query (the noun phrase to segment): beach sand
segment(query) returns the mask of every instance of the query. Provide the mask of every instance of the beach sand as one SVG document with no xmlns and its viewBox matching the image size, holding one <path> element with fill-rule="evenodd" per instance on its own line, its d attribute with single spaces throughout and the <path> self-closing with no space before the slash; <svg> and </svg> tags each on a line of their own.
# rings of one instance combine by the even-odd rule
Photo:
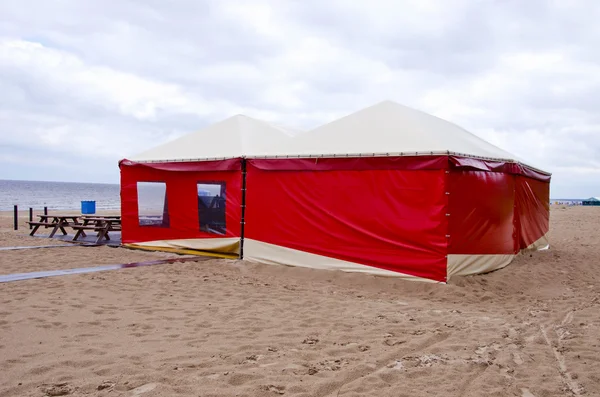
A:
<svg viewBox="0 0 600 397">
<path fill-rule="evenodd" d="M 597 269 L 600 261 L 600 208 L 553 208 L 551 215 L 551 250 L 520 255 L 509 267 L 489 274 L 452 280 L 448 286 L 337 272 L 250 264 L 242 262 L 214 259 L 0 284 L 0 396 L 412 396 L 555 396 L 600 395 L 600 280 Z M 79 267 L 170 257 L 174 255 L 104 247 L 74 247 L 0 252 L 0 274 Z M 49 240 L 23 236 L 27 230 L 11 231 L 10 220 L 2 219 L 1 245 L 45 245 Z"/>
</svg>

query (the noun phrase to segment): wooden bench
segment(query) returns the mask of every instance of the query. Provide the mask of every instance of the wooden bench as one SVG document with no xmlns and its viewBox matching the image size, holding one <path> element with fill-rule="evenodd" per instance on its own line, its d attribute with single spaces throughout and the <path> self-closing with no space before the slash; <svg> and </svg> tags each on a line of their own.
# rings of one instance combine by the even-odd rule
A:
<svg viewBox="0 0 600 397">
<path fill-rule="evenodd" d="M 31 222 L 25 222 L 29 224 L 29 225 L 34 226 L 29 235 L 34 236 L 37 231 L 40 227 L 49 228 L 54 228 L 49 236 L 49 237 L 53 237 L 57 230 L 61 230 L 64 236 L 68 234 L 64 228 L 66 226 L 70 226 L 69 223 L 63 222 L 56 223 L 40 221 L 41 222 Z"/>
<path fill-rule="evenodd" d="M 30 236 L 34 236 L 34 235 L 40 227 L 48 228 L 50 227 L 54 228 L 55 226 L 54 224 L 46 222 L 35 222 L 31 221 L 29 222 L 25 222 L 34 227 L 30 233 Z"/>
<path fill-rule="evenodd" d="M 40 227 L 41 226 L 45 226 L 46 228 L 50 227 L 54 227 L 55 225 L 52 223 L 44 222 L 40 222 L 28 221 L 25 223 L 32 225 L 32 226 L 36 226 Z"/>
<path fill-rule="evenodd" d="M 96 243 L 98 243 L 103 239 L 110 240 L 109 231 L 117 231 L 121 230 L 120 226 L 118 227 L 111 227 L 111 223 L 107 223 L 98 225 L 71 225 L 72 229 L 76 230 L 76 233 L 72 240 L 72 241 L 76 241 L 81 235 L 85 236 L 85 230 L 92 230 L 98 233 L 97 236 Z"/>
<path fill-rule="evenodd" d="M 72 240 L 72 241 L 76 241 L 79 237 L 83 235 L 85 238 L 85 230 L 90 230 L 94 231 L 98 233 L 98 237 L 96 241 L 97 243 L 107 234 L 105 230 L 105 227 L 101 226 L 89 225 L 73 225 L 71 226 L 76 232 Z M 108 241 L 108 236 L 106 236 Z"/>
<path fill-rule="evenodd" d="M 101 229 L 105 228 L 104 226 L 88 225 L 83 225 L 77 224 L 79 225 L 71 225 L 72 228 L 76 230 L 93 230 L 98 231 Z"/>
<path fill-rule="evenodd" d="M 40 218 L 38 222 L 26 222 L 30 225 L 34 227 L 29 234 L 33 237 L 40 227 L 49 228 L 53 228 L 53 229 L 48 237 L 52 238 L 59 229 L 63 235 L 67 235 L 65 227 L 79 224 L 78 221 L 79 215 L 44 214 L 40 214 L 39 217 Z"/>
</svg>

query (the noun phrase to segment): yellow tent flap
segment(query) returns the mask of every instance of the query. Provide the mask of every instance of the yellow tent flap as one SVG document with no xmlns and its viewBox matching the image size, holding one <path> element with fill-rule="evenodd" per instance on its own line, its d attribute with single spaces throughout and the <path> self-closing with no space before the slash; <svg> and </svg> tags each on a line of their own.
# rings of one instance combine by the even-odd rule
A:
<svg viewBox="0 0 600 397">
<path fill-rule="evenodd" d="M 151 246 L 132 244 L 124 244 L 124 247 L 132 249 L 136 249 L 150 251 L 158 251 L 175 253 L 185 255 L 193 255 L 210 257 L 230 259 L 236 259 L 240 256 L 237 254 L 229 254 L 212 252 L 199 250 L 179 248 L 162 247 L 156 246 Z"/>
</svg>

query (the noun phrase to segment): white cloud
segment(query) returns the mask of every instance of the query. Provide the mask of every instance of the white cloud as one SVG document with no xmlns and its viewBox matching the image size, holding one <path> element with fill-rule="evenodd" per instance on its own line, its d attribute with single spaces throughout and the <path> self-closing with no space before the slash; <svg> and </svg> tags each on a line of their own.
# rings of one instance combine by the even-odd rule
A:
<svg viewBox="0 0 600 397">
<path fill-rule="evenodd" d="M 153 81 L 105 67 L 87 64 L 76 56 L 63 51 L 45 47 L 41 44 L 20 40 L 1 40 L 0 45 L 0 69 L 8 74 L 27 73 L 24 77 L 46 87 L 55 92 L 70 96 L 72 100 L 91 103 L 99 107 L 107 107 L 113 111 L 142 120 L 155 119 L 158 110 L 178 112 L 192 112 L 202 116 L 210 114 L 214 106 L 198 98 L 193 93 L 185 92 L 180 86 Z"/>
<path fill-rule="evenodd" d="M 138 0 L 121 1 L 56 2 L 7 0 L 0 4 L 0 164 L 15 164 L 15 152 L 56 154 L 61 160 L 56 172 L 65 172 L 69 160 L 91 159 L 110 174 L 89 170 L 91 177 L 118 179 L 117 159 L 237 113 L 307 129 L 387 98 L 425 110 L 454 122 L 554 173 L 552 188 L 555 197 L 600 195 L 600 116 L 596 110 L 600 97 L 600 56 L 596 49 L 600 36 L 600 4 L 590 1 L 552 2 L 533 0 L 526 2 L 492 2 L 417 0 L 373 0 L 350 3 L 344 0 L 283 2 L 274 0 L 252 1 L 184 0 L 170 3 Z M 20 178 L 17 167 L 13 174 L 2 176 Z"/>
</svg>

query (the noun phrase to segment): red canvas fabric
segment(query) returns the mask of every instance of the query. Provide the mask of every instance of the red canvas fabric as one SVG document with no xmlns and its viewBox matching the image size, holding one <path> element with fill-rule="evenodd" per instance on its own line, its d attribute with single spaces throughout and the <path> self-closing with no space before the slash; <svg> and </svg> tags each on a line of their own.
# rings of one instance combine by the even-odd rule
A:
<svg viewBox="0 0 600 397">
<path fill-rule="evenodd" d="M 306 252 L 438 281 L 446 281 L 446 254 L 478 255 L 513 254 L 535 242 L 548 232 L 549 206 L 549 176 L 516 164 L 448 156 L 415 156 L 405 157 L 318 158 L 301 159 L 247 159 L 247 180 L 245 237 L 259 241 Z M 126 160 L 121 161 L 122 240 L 125 244 L 148 241 L 241 236 L 242 158 L 219 161 L 155 163 L 137 163 Z M 226 183 L 226 235 L 216 235 L 199 230 L 197 187 L 198 183 L 222 182 Z M 138 221 L 137 182 L 166 182 L 169 214 L 169 227 L 140 226 Z"/>
<path fill-rule="evenodd" d="M 484 171 L 526 176 L 533 179 L 546 182 L 550 182 L 550 175 L 517 163 L 479 159 L 450 155 L 433 155 L 429 156 L 421 155 L 416 156 L 367 157 L 301 158 L 253 159 L 253 164 L 257 169 L 276 171 L 289 171 L 294 170 L 298 171 L 317 170 L 323 171 L 338 170 L 388 170 L 392 169 L 401 170 L 429 170 L 444 169 Z"/>
<path fill-rule="evenodd" d="M 149 241 L 178 239 L 240 237 L 241 203 L 241 194 L 242 178 L 240 170 L 240 159 L 217 162 L 171 163 L 145 163 L 121 162 L 121 202 L 122 224 L 122 243 L 136 243 Z M 226 235 L 211 234 L 200 231 L 199 223 L 197 183 L 226 182 Z M 169 227 L 140 226 L 138 219 L 138 197 L 137 182 L 166 182 L 169 217 Z"/>
<path fill-rule="evenodd" d="M 516 180 L 516 205 L 518 220 L 519 244 L 520 249 L 525 249 L 545 235 L 549 230 L 549 222 L 550 200 L 549 193 L 550 187 L 549 183 L 530 178 L 523 176 L 518 176 Z"/>
<path fill-rule="evenodd" d="M 201 171 L 205 172 L 214 171 L 233 171 L 241 169 L 241 159 L 237 158 L 238 159 L 230 159 L 214 161 L 170 162 L 160 162 L 140 163 L 125 159 L 120 161 L 119 165 L 122 170 L 125 167 L 134 167 L 137 169 L 148 169 L 164 171 L 196 172 Z"/>
<path fill-rule="evenodd" d="M 497 172 L 515 175 L 521 175 L 544 182 L 549 182 L 551 177 L 550 175 L 533 169 L 529 167 L 516 163 L 478 159 L 458 156 L 450 156 L 449 161 L 452 169 L 471 170 L 476 170 L 493 172 Z"/>
<path fill-rule="evenodd" d="M 439 281 L 446 281 L 446 197 L 444 187 L 446 174 L 444 170 L 424 170 L 420 171 L 387 169 L 359 170 L 298 171 L 264 170 L 264 160 L 248 160 L 245 237 L 284 247 Z"/>
<path fill-rule="evenodd" d="M 254 159 L 250 160 L 254 168 L 262 170 L 277 171 L 306 171 L 363 170 L 436 170 L 448 168 L 448 158 L 445 156 L 398 156 L 394 157 L 346 157 L 324 158 L 290 158 L 268 159 Z"/>
<path fill-rule="evenodd" d="M 449 254 L 466 254 L 479 255 L 502 254 L 515 254 L 518 250 L 518 241 L 516 233 L 515 200 L 515 176 L 501 172 L 469 171 L 452 170 L 449 175 L 448 182 L 449 202 L 448 210 L 449 226 Z"/>
</svg>

